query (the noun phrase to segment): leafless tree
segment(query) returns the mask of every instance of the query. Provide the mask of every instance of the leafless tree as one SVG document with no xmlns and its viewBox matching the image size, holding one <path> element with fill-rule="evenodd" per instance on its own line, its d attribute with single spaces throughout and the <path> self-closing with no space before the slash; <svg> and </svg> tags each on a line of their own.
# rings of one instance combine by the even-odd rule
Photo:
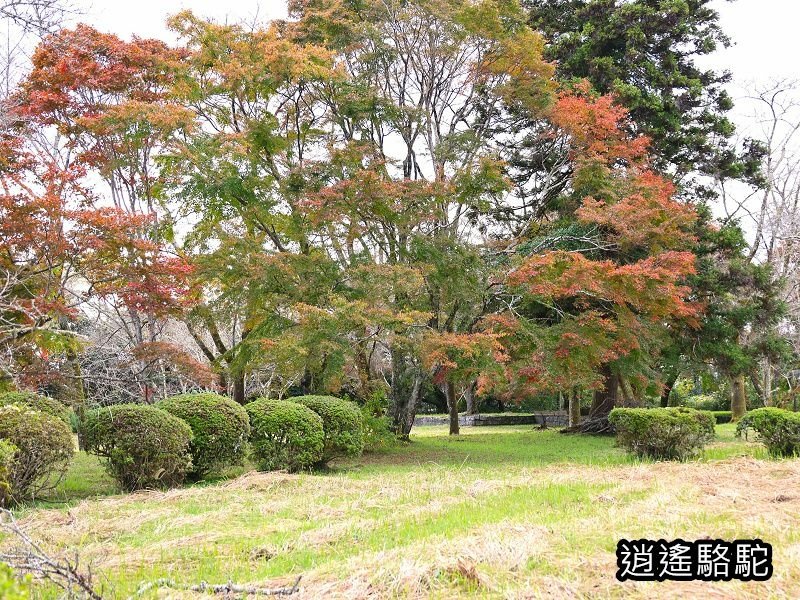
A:
<svg viewBox="0 0 800 600">
<path fill-rule="evenodd" d="M 791 341 L 796 352 L 800 352 L 800 219 L 800 80 L 780 79 L 755 87 L 741 102 L 751 108 L 750 129 L 747 133 L 763 148 L 762 172 L 765 182 L 762 188 L 747 191 L 737 190 L 733 193 L 724 189 L 722 196 L 727 218 L 739 218 L 745 230 L 753 237 L 748 259 L 769 264 L 776 280 L 783 282 L 782 299 L 786 302 L 788 313 L 780 326 L 783 334 Z M 774 387 L 776 366 L 764 360 L 761 380 L 757 382 L 765 402 L 770 403 Z"/>
</svg>

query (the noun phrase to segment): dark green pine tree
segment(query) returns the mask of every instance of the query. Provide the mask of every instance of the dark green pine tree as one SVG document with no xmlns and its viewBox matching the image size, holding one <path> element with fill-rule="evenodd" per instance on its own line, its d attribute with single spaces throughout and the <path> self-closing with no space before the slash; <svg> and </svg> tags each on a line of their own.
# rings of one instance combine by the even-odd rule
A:
<svg viewBox="0 0 800 600">
<path fill-rule="evenodd" d="M 575 79 L 588 79 L 596 90 L 602 93 L 614 93 L 630 112 L 633 125 L 651 138 L 655 167 L 670 174 L 697 198 L 699 194 L 711 196 L 711 190 L 687 179 L 698 173 L 725 178 L 742 176 L 748 156 L 738 156 L 729 141 L 735 129 L 726 115 L 733 103 L 723 87 L 731 76 L 727 73 L 701 67 L 696 60 L 731 42 L 720 29 L 718 13 L 710 7 L 711 0 L 523 0 L 533 26 L 544 33 L 549 42 L 545 58 L 557 61 L 559 78 L 566 82 Z"/>
<path fill-rule="evenodd" d="M 732 392 L 732 409 L 738 418 L 746 411 L 745 379 L 749 378 L 759 392 L 758 364 L 761 359 L 766 358 L 775 363 L 785 359 L 790 351 L 788 343 L 775 329 L 786 309 L 780 296 L 782 283 L 773 276 L 769 265 L 752 264 L 747 255 L 748 247 L 741 228 L 733 222 L 716 227 L 710 225 L 711 216 L 707 208 L 700 206 L 696 232 L 698 240 L 694 250 L 697 257 L 697 273 L 690 278 L 694 299 L 706 307 L 699 328 L 675 331 L 670 344 L 662 353 L 662 405 L 666 407 L 673 384 L 682 372 L 713 366 L 719 374 L 729 379 Z"/>
</svg>

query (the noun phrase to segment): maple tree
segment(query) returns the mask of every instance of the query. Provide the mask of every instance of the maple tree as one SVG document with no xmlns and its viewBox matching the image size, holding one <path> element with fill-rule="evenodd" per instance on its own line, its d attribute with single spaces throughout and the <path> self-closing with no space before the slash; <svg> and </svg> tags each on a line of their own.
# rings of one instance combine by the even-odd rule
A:
<svg viewBox="0 0 800 600">
<path fill-rule="evenodd" d="M 691 246 L 696 215 L 692 207 L 672 199 L 676 188 L 667 180 L 651 171 L 647 159 L 647 138 L 630 136 L 624 129 L 626 111 L 613 103 L 613 98 L 592 95 L 584 85 L 575 92 L 564 92 L 554 105 L 551 119 L 569 138 L 573 166 L 572 179 L 559 219 L 540 235 L 551 240 L 546 250 L 521 257 L 505 281 L 510 293 L 519 295 L 505 319 L 497 324 L 511 342 L 510 383 L 503 383 L 503 393 L 514 395 L 549 390 L 572 392 L 576 389 L 596 390 L 590 416 L 581 430 L 605 430 L 607 416 L 616 403 L 620 377 L 646 384 L 649 367 L 667 341 L 671 324 L 684 323 L 697 327 L 702 307 L 693 300 L 685 279 L 695 272 L 695 255 L 684 249 Z M 575 232 L 578 227 L 582 235 L 564 235 L 564 229 Z"/>
<path fill-rule="evenodd" d="M 22 137 L 7 136 L 3 138 L 0 174 L 0 244 L 2 248 L 4 283 L 0 297 L 0 341 L 5 359 L 3 377 L 34 388 L 58 373 L 48 367 L 48 355 L 75 354 L 82 343 L 73 325 L 90 298 L 118 297 L 131 306 L 157 314 L 166 314 L 184 301 L 187 291 L 181 277 L 189 268 L 180 258 L 167 255 L 159 245 L 141 236 L 140 231 L 149 226 L 147 216 L 135 216 L 111 207 L 97 207 L 94 196 L 84 184 L 85 170 L 77 164 L 63 170 L 50 157 L 26 146 Z"/>
</svg>

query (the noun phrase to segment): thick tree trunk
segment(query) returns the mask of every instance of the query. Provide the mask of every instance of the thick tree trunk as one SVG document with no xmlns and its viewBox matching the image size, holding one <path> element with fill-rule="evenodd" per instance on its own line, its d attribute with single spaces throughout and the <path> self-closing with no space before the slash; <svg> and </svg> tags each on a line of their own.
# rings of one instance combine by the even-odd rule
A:
<svg viewBox="0 0 800 600">
<path fill-rule="evenodd" d="M 594 397 L 589 416 L 590 419 L 601 418 L 607 418 L 612 409 L 616 407 L 618 399 L 619 376 L 613 372 L 609 366 L 606 366 L 601 370 L 604 377 L 604 388 L 594 391 Z"/>
<path fill-rule="evenodd" d="M 625 378 L 621 377 L 619 379 L 619 390 L 622 394 L 623 402 L 623 406 L 628 407 L 635 407 L 637 404 L 637 400 L 629 383 Z"/>
<path fill-rule="evenodd" d="M 614 373 L 610 366 L 604 366 L 602 370 L 604 381 L 603 388 L 595 391 L 593 400 L 588 417 L 576 426 L 563 429 L 561 433 L 576 433 L 607 434 L 614 433 L 614 429 L 609 422 L 608 415 L 617 404 L 618 399 L 619 379 L 618 375 Z"/>
<path fill-rule="evenodd" d="M 459 428 L 458 400 L 456 395 L 454 383 L 448 381 L 445 385 L 445 393 L 447 401 L 449 420 L 449 435 L 457 435 L 460 433 Z"/>
<path fill-rule="evenodd" d="M 732 420 L 737 421 L 746 414 L 747 407 L 747 403 L 745 383 L 745 378 L 743 374 L 741 374 L 731 378 L 731 404 Z"/>
<path fill-rule="evenodd" d="M 569 427 L 575 427 L 579 425 L 581 420 L 580 409 L 580 396 L 576 389 L 570 392 L 568 400 L 568 413 L 569 417 L 568 424 Z"/>
</svg>

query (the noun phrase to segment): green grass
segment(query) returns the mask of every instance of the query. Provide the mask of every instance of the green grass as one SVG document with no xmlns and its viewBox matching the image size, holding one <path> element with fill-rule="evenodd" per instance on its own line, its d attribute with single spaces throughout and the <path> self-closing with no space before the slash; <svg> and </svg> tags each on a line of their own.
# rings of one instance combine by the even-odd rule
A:
<svg viewBox="0 0 800 600">
<path fill-rule="evenodd" d="M 526 426 L 463 429 L 463 435 L 450 438 L 443 427 L 417 428 L 409 442 L 359 459 L 341 462 L 325 473 L 292 475 L 235 471 L 222 478 L 177 490 L 121 495 L 95 458 L 80 453 L 61 487 L 51 497 L 18 512 L 25 527 L 56 553 L 78 551 L 103 577 L 104 592 L 108 598 L 128 598 L 144 583 L 167 577 L 179 584 L 234 581 L 276 587 L 302 576 L 303 597 L 506 597 L 532 592 L 543 597 L 581 596 L 658 595 L 653 588 L 622 588 L 614 578 L 614 548 L 619 537 L 761 537 L 775 546 L 797 544 L 795 505 L 791 499 L 775 503 L 769 487 L 781 488 L 800 479 L 799 461 L 769 461 L 758 446 L 733 438 L 734 425 L 717 426 L 718 438 L 697 460 L 681 464 L 640 462 L 623 453 L 609 437 L 567 436 Z M 781 593 L 790 598 L 800 591 L 800 568 L 788 560 L 782 568 Z M 754 491 L 751 480 L 741 491 L 736 479 L 757 477 L 768 483 Z M 39 598 L 56 598 L 55 591 L 40 587 Z M 733 584 L 720 584 L 734 597 L 740 590 Z M 158 598 L 157 590 L 150 590 L 141 597 Z"/>
</svg>

